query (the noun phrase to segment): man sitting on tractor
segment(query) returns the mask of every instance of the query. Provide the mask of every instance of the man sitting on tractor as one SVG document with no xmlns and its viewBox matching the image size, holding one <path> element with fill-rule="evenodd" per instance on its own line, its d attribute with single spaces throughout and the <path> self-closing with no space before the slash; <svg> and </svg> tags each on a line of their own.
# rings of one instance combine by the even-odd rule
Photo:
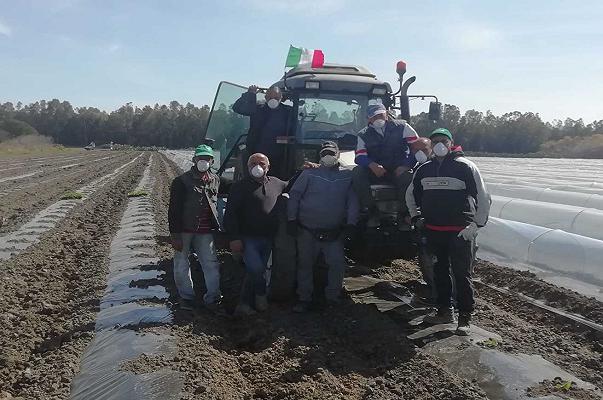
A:
<svg viewBox="0 0 603 400">
<path fill-rule="evenodd" d="M 416 131 L 404 120 L 389 119 L 384 104 L 374 104 L 367 107 L 368 126 L 359 132 L 355 160 L 357 165 L 353 171 L 353 185 L 358 197 L 362 213 L 366 215 L 374 215 L 377 211 L 375 201 L 371 196 L 370 189 L 370 184 L 389 183 L 395 185 L 399 193 L 401 215 L 405 216 L 408 212 L 404 198 L 406 190 L 412 179 L 411 170 L 417 162 L 410 151 L 409 145 L 419 139 Z"/>
<path fill-rule="evenodd" d="M 250 117 L 250 121 L 248 134 L 246 142 L 246 148 L 247 154 L 261 153 L 266 155 L 270 159 L 271 165 L 271 175 L 277 176 L 283 171 L 284 153 L 277 144 L 277 136 L 289 136 L 290 119 L 292 112 L 292 107 L 281 103 L 283 98 L 280 88 L 277 86 L 273 86 L 268 89 L 265 95 L 265 102 L 257 102 L 258 86 L 252 85 L 233 105 L 233 111 L 239 114 Z"/>
</svg>

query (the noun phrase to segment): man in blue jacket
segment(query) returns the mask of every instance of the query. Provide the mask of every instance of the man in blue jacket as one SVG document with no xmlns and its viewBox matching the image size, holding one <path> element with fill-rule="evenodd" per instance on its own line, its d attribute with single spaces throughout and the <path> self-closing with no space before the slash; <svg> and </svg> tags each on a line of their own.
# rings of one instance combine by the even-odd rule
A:
<svg viewBox="0 0 603 400">
<path fill-rule="evenodd" d="M 403 216 L 407 214 L 404 195 L 412 177 L 411 169 L 417 163 L 410 150 L 410 144 L 418 139 L 417 133 L 406 121 L 389 119 L 386 108 L 381 103 L 367 106 L 368 126 L 359 132 L 355 160 L 357 166 L 353 171 L 353 184 L 359 200 L 363 213 L 372 213 L 376 211 L 375 201 L 372 197 L 370 191 L 370 185 L 385 182 L 393 184 L 398 188 L 401 205 L 400 211 Z"/>
<path fill-rule="evenodd" d="M 475 305 L 471 274 L 471 269 L 474 256 L 473 251 L 473 242 L 477 235 L 478 229 L 487 223 L 490 206 L 490 199 L 477 166 L 465 157 L 460 146 L 453 146 L 453 136 L 447 129 L 439 128 L 431 133 L 434 157 L 420 166 L 417 170 L 407 192 L 407 201 L 413 222 L 417 225 L 419 221 L 426 228 L 428 249 L 437 258 L 434 267 L 434 278 L 437 291 L 437 314 L 425 317 L 424 321 L 430 323 L 451 323 L 455 321 L 452 305 L 452 284 L 450 274 L 451 269 L 455 280 L 459 313 L 457 333 L 461 335 L 469 335 L 471 314 Z"/>
<path fill-rule="evenodd" d="M 328 266 L 328 283 L 324 293 L 328 303 L 337 303 L 342 289 L 345 269 L 344 242 L 345 237 L 351 234 L 358 219 L 358 203 L 351 184 L 351 171 L 340 167 L 338 146 L 335 142 L 325 141 L 320 151 L 320 167 L 304 170 L 295 182 L 289 192 L 288 211 L 288 233 L 297 237 L 298 253 L 297 291 L 299 302 L 294 308 L 295 313 L 308 311 L 312 299 L 313 289 L 313 267 L 318 257 L 322 253 Z"/>
</svg>

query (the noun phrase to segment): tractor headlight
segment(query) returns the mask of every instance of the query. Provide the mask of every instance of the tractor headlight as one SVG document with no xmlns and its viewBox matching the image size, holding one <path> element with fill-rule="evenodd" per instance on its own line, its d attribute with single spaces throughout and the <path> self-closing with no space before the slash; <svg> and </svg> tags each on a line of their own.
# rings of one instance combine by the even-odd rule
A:
<svg viewBox="0 0 603 400">
<path fill-rule="evenodd" d="M 316 81 L 306 81 L 305 84 L 305 89 L 311 89 L 316 90 L 320 89 L 320 82 Z"/>
</svg>

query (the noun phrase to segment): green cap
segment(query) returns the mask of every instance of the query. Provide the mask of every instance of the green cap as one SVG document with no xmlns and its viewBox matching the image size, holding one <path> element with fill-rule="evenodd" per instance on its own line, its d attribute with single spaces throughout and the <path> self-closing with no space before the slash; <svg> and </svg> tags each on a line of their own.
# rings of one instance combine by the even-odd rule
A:
<svg viewBox="0 0 603 400">
<path fill-rule="evenodd" d="M 195 157 L 198 156 L 209 156 L 213 158 L 214 156 L 213 150 L 210 146 L 206 145 L 199 145 L 195 150 Z"/>
<path fill-rule="evenodd" d="M 443 135 L 447 137 L 452 141 L 453 139 L 452 135 L 448 129 L 442 128 L 438 128 L 431 132 L 431 133 L 429 137 L 431 138 L 436 135 Z"/>
</svg>

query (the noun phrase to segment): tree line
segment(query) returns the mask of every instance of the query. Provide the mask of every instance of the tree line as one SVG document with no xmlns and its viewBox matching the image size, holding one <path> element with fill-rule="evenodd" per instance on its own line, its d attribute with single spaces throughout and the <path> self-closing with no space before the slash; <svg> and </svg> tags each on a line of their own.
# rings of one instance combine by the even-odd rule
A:
<svg viewBox="0 0 603 400">
<path fill-rule="evenodd" d="M 69 146 L 83 146 L 93 141 L 99 144 L 111 142 L 137 146 L 157 146 L 175 148 L 191 147 L 198 144 L 199 138 L 204 136 L 210 111 L 207 105 L 198 107 L 190 103 L 183 105 L 176 101 L 161 105 L 138 107 L 128 103 L 111 112 L 107 112 L 93 107 L 73 107 L 69 102 L 55 99 L 48 101 L 43 100 L 26 105 L 19 103 L 0 103 L 0 141 L 18 135 L 37 133 L 50 137 L 57 143 Z M 603 157 L 603 119 L 586 124 L 582 119 L 546 122 L 536 113 L 514 111 L 498 116 L 489 111 L 485 112 L 469 110 L 462 114 L 457 106 L 446 104 L 443 108 L 442 119 L 436 123 L 429 120 L 425 112 L 411 117 L 411 124 L 422 135 L 427 135 L 434 127 L 446 127 L 454 133 L 456 140 L 465 150 L 476 152 L 519 154 L 543 152 L 567 154 L 572 156 Z M 218 120 L 230 121 L 234 126 L 245 122 L 224 105 L 220 105 Z M 580 154 L 572 154 L 568 147 L 577 146 Z M 350 116 L 332 116 L 328 118 L 335 120 Z"/>
</svg>

